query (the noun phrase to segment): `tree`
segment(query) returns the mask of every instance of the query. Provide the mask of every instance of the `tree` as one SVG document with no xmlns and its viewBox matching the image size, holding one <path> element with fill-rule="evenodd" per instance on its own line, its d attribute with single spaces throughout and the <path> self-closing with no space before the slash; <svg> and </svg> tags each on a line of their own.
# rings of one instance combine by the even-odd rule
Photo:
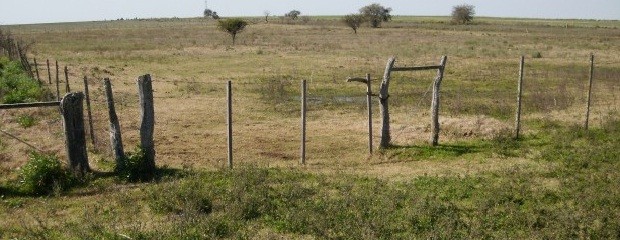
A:
<svg viewBox="0 0 620 240">
<path fill-rule="evenodd" d="M 263 13 L 265 17 L 265 22 L 267 23 L 270 21 L 268 19 L 270 15 L 270 12 L 266 10 L 267 11 L 263 11 L 265 12 Z"/>
<path fill-rule="evenodd" d="M 232 36 L 233 46 L 235 43 L 236 35 L 244 30 L 245 28 L 248 24 L 248 22 L 242 19 L 238 18 L 230 18 L 232 19 L 219 20 L 218 23 L 218 29 L 219 29 L 228 33 Z"/>
<path fill-rule="evenodd" d="M 219 20 L 219 17 L 216 11 L 214 11 L 210 9 L 206 8 L 203 13 L 204 17 L 207 18 L 211 17 L 212 18 L 217 20 L 218 18 Z"/>
<path fill-rule="evenodd" d="M 366 20 L 370 22 L 371 27 L 376 28 L 380 27 L 382 22 L 387 22 L 391 20 L 391 16 L 390 13 L 392 10 L 391 8 L 386 8 L 376 3 L 363 7 L 359 10 L 360 14 L 364 16 Z"/>
<path fill-rule="evenodd" d="M 300 11 L 296 10 L 291 10 L 291 11 L 285 14 L 285 17 L 291 18 L 292 20 L 296 20 L 299 16 L 301 13 Z"/>
<path fill-rule="evenodd" d="M 475 13 L 475 8 L 473 5 L 465 4 L 461 4 L 463 5 L 458 5 L 453 7 L 452 14 L 451 13 L 452 19 L 454 23 L 462 24 L 466 24 L 472 21 L 473 21 Z"/>
<path fill-rule="evenodd" d="M 345 15 L 342 20 L 346 25 L 353 29 L 355 34 L 357 33 L 357 30 L 365 20 L 363 15 L 359 14 L 348 14 L 350 15 Z"/>
</svg>

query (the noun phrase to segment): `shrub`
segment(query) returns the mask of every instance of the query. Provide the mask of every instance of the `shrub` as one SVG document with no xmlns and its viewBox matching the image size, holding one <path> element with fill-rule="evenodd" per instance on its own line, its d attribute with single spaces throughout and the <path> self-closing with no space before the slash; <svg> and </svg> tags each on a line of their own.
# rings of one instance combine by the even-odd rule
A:
<svg viewBox="0 0 620 240">
<path fill-rule="evenodd" d="M 359 10 L 360 14 L 364 16 L 370 23 L 371 27 L 376 28 L 380 27 L 382 22 L 386 22 L 390 21 L 392 17 L 389 13 L 393 10 L 391 8 L 387 8 L 375 3 L 374 4 L 368 5 L 363 7 Z"/>
<path fill-rule="evenodd" d="M 43 90 L 34 79 L 30 78 L 21 67 L 19 62 L 11 61 L 6 58 L 0 58 L 0 98 L 3 103 L 16 103 L 31 102 L 39 100 L 45 95 Z"/>
<path fill-rule="evenodd" d="M 473 21 L 475 13 L 475 7 L 472 5 L 467 4 L 463 4 L 463 5 L 454 6 L 451 14 L 452 18 L 452 22 L 460 24 L 465 24 L 470 22 Z"/>
<path fill-rule="evenodd" d="M 355 34 L 357 34 L 357 30 L 361 25 L 364 21 L 364 16 L 360 14 L 348 14 L 350 15 L 345 15 L 342 20 L 347 26 L 353 29 Z"/>
<path fill-rule="evenodd" d="M 17 118 L 17 120 L 18 124 L 24 128 L 28 128 L 34 126 L 37 122 L 36 118 L 33 117 L 28 115 L 22 115 Z"/>
<path fill-rule="evenodd" d="M 29 161 L 20 171 L 20 183 L 22 191 L 28 194 L 39 195 L 43 195 L 55 193 L 66 190 L 75 183 L 73 175 L 69 171 L 64 168 L 56 156 L 52 155 L 46 155 L 32 152 Z"/>
<path fill-rule="evenodd" d="M 147 165 L 144 152 L 138 145 L 133 152 L 126 153 L 125 163 L 124 167 L 120 169 L 116 169 L 118 176 L 123 180 L 129 182 L 144 182 L 152 180 L 154 174 L 149 171 L 145 170 Z"/>
</svg>

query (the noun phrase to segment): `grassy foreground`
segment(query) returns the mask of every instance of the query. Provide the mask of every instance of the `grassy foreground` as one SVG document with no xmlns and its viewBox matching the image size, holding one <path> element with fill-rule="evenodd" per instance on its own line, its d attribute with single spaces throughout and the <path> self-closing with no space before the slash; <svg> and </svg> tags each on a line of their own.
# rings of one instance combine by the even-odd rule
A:
<svg viewBox="0 0 620 240">
<path fill-rule="evenodd" d="M 390 181 L 341 173 L 333 174 L 316 174 L 295 170 L 246 167 L 232 171 L 167 171 L 157 183 L 131 185 L 121 184 L 109 177 L 97 176 L 86 186 L 59 197 L 34 198 L 6 195 L 2 196 L 0 238 L 21 237 L 25 239 L 153 239 L 272 238 L 276 237 L 314 239 L 329 238 L 341 239 L 484 238 L 541 238 L 564 239 L 580 238 L 611 239 L 620 237 L 620 123 L 612 119 L 600 129 L 587 132 L 577 127 L 562 128 L 545 137 L 532 135 L 521 141 L 495 139 L 492 143 L 503 149 L 519 153 L 534 152 L 532 160 L 544 168 L 519 166 L 496 172 L 457 176 L 421 176 L 405 181 Z M 431 152 L 429 157 L 443 152 Z M 504 155 L 501 151 L 488 153 Z"/>
</svg>

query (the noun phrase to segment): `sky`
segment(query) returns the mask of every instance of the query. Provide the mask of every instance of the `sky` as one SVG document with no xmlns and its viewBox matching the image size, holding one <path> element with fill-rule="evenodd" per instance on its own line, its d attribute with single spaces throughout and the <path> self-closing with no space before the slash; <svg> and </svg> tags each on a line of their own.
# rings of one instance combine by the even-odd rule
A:
<svg viewBox="0 0 620 240">
<path fill-rule="evenodd" d="M 392 7 L 392 15 L 439 16 L 448 16 L 453 6 L 466 3 L 475 6 L 476 16 L 534 18 L 565 19 L 597 19 L 620 20 L 620 0 L 466 0 L 321 0 L 207 0 L 206 5 L 223 17 L 232 16 L 263 16 L 266 10 L 273 15 L 280 16 L 293 9 L 301 11 L 303 15 L 343 15 L 357 12 L 359 8 L 372 3 L 378 3 L 386 7 Z M 0 25 L 63 22 L 110 20 L 122 18 L 197 17 L 201 16 L 205 6 L 205 0 L 0 0 Z"/>
</svg>

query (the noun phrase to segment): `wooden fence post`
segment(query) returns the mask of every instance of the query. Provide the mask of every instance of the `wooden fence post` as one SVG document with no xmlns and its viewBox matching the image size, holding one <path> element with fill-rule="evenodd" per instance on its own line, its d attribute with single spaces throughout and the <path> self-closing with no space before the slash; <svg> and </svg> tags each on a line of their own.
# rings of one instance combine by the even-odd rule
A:
<svg viewBox="0 0 620 240">
<path fill-rule="evenodd" d="M 367 88 L 367 100 L 368 120 L 368 127 L 369 137 L 368 141 L 369 153 L 371 156 L 373 153 L 373 138 L 372 117 L 372 99 L 371 82 L 371 78 L 370 74 L 366 74 Z"/>
<path fill-rule="evenodd" d="M 59 69 L 58 62 L 57 59 L 55 63 L 56 65 L 55 64 L 56 72 L 56 86 L 57 100 L 60 100 L 59 79 Z"/>
<path fill-rule="evenodd" d="M 154 136 L 154 127 L 155 121 L 154 110 L 153 93 L 151 76 L 148 74 L 138 77 L 138 83 L 140 103 L 141 109 L 140 113 L 141 119 L 140 135 L 141 143 L 141 147 L 144 153 L 145 161 L 145 171 L 151 174 L 155 174 L 155 152 L 153 134 Z"/>
<path fill-rule="evenodd" d="M 70 168 L 77 174 L 81 175 L 90 170 L 86 148 L 86 144 L 83 117 L 83 107 L 82 107 L 84 95 L 78 92 L 79 93 L 69 93 L 65 95 L 60 103 L 60 109 L 62 114 L 64 131 L 66 139 L 65 144 Z"/>
<path fill-rule="evenodd" d="M 390 146 L 391 139 L 390 132 L 390 126 L 389 119 L 390 121 L 389 113 L 388 100 L 389 96 L 388 91 L 389 87 L 389 83 L 391 76 L 391 72 L 395 62 L 395 57 L 391 57 L 388 61 L 384 74 L 380 89 L 379 97 L 381 106 L 382 122 L 382 133 L 380 145 L 381 148 L 386 148 Z"/>
<path fill-rule="evenodd" d="M 65 84 L 66 92 L 70 92 L 70 88 L 68 74 L 68 68 L 66 65 L 64 68 L 65 81 L 66 80 Z"/>
<path fill-rule="evenodd" d="M 50 64 L 49 59 L 46 60 L 47 64 L 48 80 L 48 84 L 52 85 L 50 84 L 52 84 L 52 79 L 51 75 Z"/>
<path fill-rule="evenodd" d="M 432 124 L 431 122 L 432 137 L 431 141 L 433 146 L 437 146 L 438 142 L 440 129 L 439 122 L 440 86 L 443 78 L 445 67 L 447 59 L 447 56 L 443 56 L 440 64 L 440 68 L 438 69 L 437 76 L 435 80 L 433 85 L 432 108 L 431 113 L 432 111 Z"/>
<path fill-rule="evenodd" d="M 94 150 L 96 147 L 95 136 L 94 131 L 93 124 L 91 107 L 89 91 L 88 84 L 88 80 L 86 76 L 84 76 L 84 89 L 85 93 L 88 119 L 89 122 L 90 136 L 93 148 Z"/>
<path fill-rule="evenodd" d="M 589 83 L 588 91 L 587 104 L 586 115 L 585 126 L 585 130 L 588 130 L 589 126 L 589 122 L 590 110 L 592 93 L 592 89 L 594 74 L 594 54 L 591 54 L 590 59 L 590 64 Z"/>
<path fill-rule="evenodd" d="M 233 132 L 232 105 L 232 81 L 229 80 L 227 83 L 227 147 L 228 153 L 227 157 L 228 163 L 228 168 L 231 169 L 233 168 Z"/>
<path fill-rule="evenodd" d="M 302 80 L 301 93 L 301 128 L 302 132 L 301 137 L 301 157 L 300 162 L 303 166 L 304 165 L 306 164 L 306 127 L 307 99 L 307 95 L 306 97 L 307 89 L 307 82 L 306 80 Z"/>
<path fill-rule="evenodd" d="M 112 90 L 111 83 L 109 78 L 105 78 L 104 83 L 106 94 L 108 110 L 109 115 L 110 133 L 110 140 L 113 150 L 115 158 L 116 166 L 115 170 L 118 171 L 125 169 L 125 155 L 122 141 L 122 137 L 121 130 L 118 118 L 115 109 Z M 92 124 L 91 126 L 91 133 L 92 131 Z"/>
<path fill-rule="evenodd" d="M 42 81 L 41 81 L 39 72 L 38 65 L 36 58 L 34 58 L 33 61 L 34 61 L 35 69 L 37 80 L 40 86 L 42 85 Z"/>
<path fill-rule="evenodd" d="M 522 99 L 522 90 L 523 82 L 524 74 L 523 76 L 524 70 L 524 56 L 521 56 L 520 63 L 519 72 L 519 76 L 517 92 L 517 107 L 516 111 L 515 130 L 515 139 L 519 139 L 520 135 L 521 125 L 521 121 Z"/>
</svg>

